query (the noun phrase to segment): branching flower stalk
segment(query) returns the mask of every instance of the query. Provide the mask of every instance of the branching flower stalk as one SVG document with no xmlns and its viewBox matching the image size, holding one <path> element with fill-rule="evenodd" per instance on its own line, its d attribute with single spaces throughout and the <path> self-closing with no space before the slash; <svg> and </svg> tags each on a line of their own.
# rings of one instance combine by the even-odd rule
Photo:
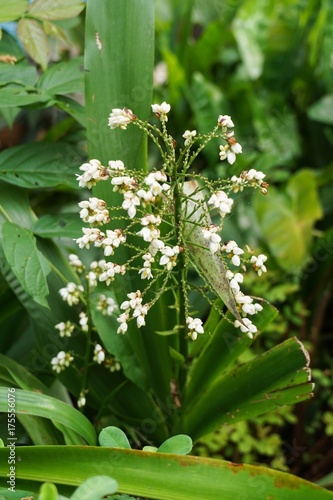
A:
<svg viewBox="0 0 333 500">
<path fill-rule="evenodd" d="M 188 297 L 189 291 L 197 287 L 188 282 L 187 272 L 190 265 L 196 269 L 204 283 L 203 295 L 214 305 L 211 295 L 219 296 L 234 317 L 233 324 L 251 338 L 258 330 L 250 318 L 262 310 L 261 304 L 241 291 L 246 265 L 250 265 L 259 275 L 266 272 L 265 262 L 267 257 L 262 254 L 256 257 L 248 246 L 246 252 L 233 241 L 222 241 L 223 218 L 231 213 L 234 201 L 230 194 L 239 192 L 248 187 L 260 189 L 266 195 L 268 185 L 264 180 L 265 174 L 253 169 L 224 180 L 209 181 L 199 174 L 191 174 L 190 167 L 204 147 L 215 137 L 223 141 L 219 148 L 220 161 L 226 161 L 232 166 L 243 149 L 234 136 L 234 125 L 229 115 L 219 115 L 212 132 L 202 135 L 195 130 L 183 132 L 184 145 L 179 151 L 176 142 L 167 129 L 168 116 L 170 104 L 152 104 L 152 110 L 162 127 L 140 120 L 130 109 L 112 109 L 108 123 L 111 129 L 119 128 L 125 130 L 129 125 L 138 127 L 145 132 L 157 147 L 162 159 L 162 167 L 149 173 L 131 170 L 120 159 L 110 160 L 106 167 L 97 159 L 93 159 L 79 167 L 82 173 L 77 176 L 80 187 L 91 189 L 99 182 L 108 182 L 112 190 L 123 196 L 120 207 L 108 207 L 106 201 L 93 197 L 79 203 L 81 219 L 90 226 L 82 228 L 83 235 L 75 241 L 80 248 L 98 247 L 105 255 L 101 260 L 92 262 L 89 270 L 84 271 L 88 284 L 85 301 L 89 303 L 91 293 L 98 292 L 99 283 L 108 286 L 126 274 L 137 273 L 145 285 L 144 289 L 128 290 L 118 309 L 118 334 L 126 334 L 129 321 L 135 321 L 138 329 L 145 325 L 148 312 L 166 291 L 174 292 L 176 314 L 174 332 L 178 334 L 179 351 L 185 358 L 188 338 L 194 340 L 204 332 L 202 320 L 196 317 Z M 84 288 L 70 284 L 59 292 L 70 306 L 80 303 L 80 294 L 84 297 Z M 123 246 L 130 249 L 130 257 L 124 260 L 124 253 L 118 250 Z M 217 213 L 220 222 L 213 224 L 210 212 Z M 123 230 L 117 227 L 117 221 L 122 221 Z M 72 264 L 80 266 L 72 256 Z M 54 361 L 54 368 L 61 365 Z M 95 348 L 94 360 L 98 359 Z M 218 310 L 223 316 L 226 311 Z"/>
</svg>

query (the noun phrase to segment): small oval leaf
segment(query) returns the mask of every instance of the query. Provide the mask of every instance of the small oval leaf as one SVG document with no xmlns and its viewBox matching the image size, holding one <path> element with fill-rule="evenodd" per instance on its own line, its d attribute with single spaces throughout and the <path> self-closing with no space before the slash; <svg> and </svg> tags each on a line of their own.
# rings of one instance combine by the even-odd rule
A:
<svg viewBox="0 0 333 500">
<path fill-rule="evenodd" d="M 71 497 L 71 500 L 99 500 L 102 498 L 107 497 L 117 492 L 118 488 L 118 484 L 116 480 L 108 476 L 94 476 L 87 479 L 84 483 L 79 486 Z"/>
<path fill-rule="evenodd" d="M 157 451 L 163 453 L 167 453 L 185 455 L 189 453 L 192 449 L 193 444 L 192 439 L 188 436 L 184 434 L 179 434 L 168 439 L 159 447 Z"/>
<path fill-rule="evenodd" d="M 103 429 L 99 435 L 98 439 L 101 446 L 105 446 L 115 448 L 124 448 L 131 449 L 131 446 L 124 432 L 120 429 L 114 426 L 110 426 Z"/>
</svg>

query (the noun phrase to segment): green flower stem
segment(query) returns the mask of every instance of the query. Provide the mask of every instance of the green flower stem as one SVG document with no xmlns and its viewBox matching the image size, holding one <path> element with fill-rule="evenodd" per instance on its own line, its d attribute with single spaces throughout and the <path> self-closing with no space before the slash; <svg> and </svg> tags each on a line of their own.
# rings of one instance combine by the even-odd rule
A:
<svg viewBox="0 0 333 500">
<path fill-rule="evenodd" d="M 183 285 L 186 281 L 187 275 L 185 252 L 181 251 L 178 257 L 178 282 L 179 286 L 178 299 L 178 324 L 184 327 L 178 336 L 179 346 L 179 351 L 184 357 L 186 360 L 187 354 L 187 341 L 185 336 L 186 318 L 186 291 Z M 182 221 L 183 213 L 182 200 L 181 185 L 178 178 L 177 163 L 174 161 L 174 170 L 173 174 L 174 188 L 174 207 L 175 205 L 174 217 L 177 245 L 184 248 L 182 229 Z M 181 369 L 179 375 L 179 389 L 182 389 L 186 380 L 186 373 L 184 369 Z"/>
</svg>

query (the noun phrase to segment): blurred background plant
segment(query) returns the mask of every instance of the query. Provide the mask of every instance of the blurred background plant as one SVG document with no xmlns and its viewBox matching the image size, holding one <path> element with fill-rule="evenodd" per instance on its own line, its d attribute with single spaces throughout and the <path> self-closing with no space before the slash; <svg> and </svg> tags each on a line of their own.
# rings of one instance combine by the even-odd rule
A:
<svg viewBox="0 0 333 500">
<path fill-rule="evenodd" d="M 329 313 L 332 302 L 333 232 L 332 223 L 333 199 L 331 195 L 333 172 L 333 39 L 332 35 L 333 5 L 329 0 L 285 0 L 183 1 L 156 2 L 156 30 L 154 102 L 166 101 L 171 104 L 170 132 L 180 142 L 180 133 L 187 129 L 195 129 L 203 133 L 209 132 L 212 117 L 221 112 L 231 115 L 237 124 L 239 142 L 243 145 L 244 154 L 232 171 L 238 176 L 242 170 L 252 168 L 265 172 L 270 186 L 269 197 L 246 194 L 238 197 L 235 213 L 224 225 L 225 240 L 235 239 L 269 255 L 269 273 L 250 284 L 252 295 L 263 296 L 280 310 L 280 315 L 251 348 L 242 355 L 240 361 L 246 361 L 292 336 L 297 336 L 310 352 L 316 385 L 315 399 L 257 418 L 227 426 L 200 440 L 195 447 L 195 453 L 238 461 L 261 463 L 292 472 L 314 481 L 329 475 L 333 467 L 332 438 L 332 321 Z M 78 15 L 83 5 L 75 1 L 65 3 L 73 7 L 68 16 L 46 15 L 22 1 L 18 10 L 10 15 L 0 7 L 0 22 L 14 21 L 18 34 L 9 34 L 4 23 L 0 45 L 0 149 L 0 175 L 6 175 L 12 146 L 36 142 L 35 159 L 46 151 L 58 176 L 47 187 L 37 188 L 46 166 L 36 167 L 35 186 L 28 186 L 21 172 L 16 186 L 1 183 L 1 201 L 6 206 L 6 196 L 17 197 L 30 218 L 27 188 L 32 209 L 40 217 L 34 233 L 42 238 L 62 236 L 60 243 L 64 250 L 73 251 L 72 235 L 80 230 L 81 224 L 76 215 L 80 194 L 75 184 L 74 173 L 87 156 L 87 150 L 83 104 L 83 77 L 84 17 Z M 27 366 L 36 369 L 48 385 L 53 377 L 44 361 L 56 354 L 42 350 L 40 319 L 28 305 L 24 308 L 5 279 L 1 278 L 0 351 Z M 216 145 L 212 144 L 199 157 L 196 169 L 211 179 L 225 177 L 231 168 L 219 162 Z M 72 275 L 64 259 L 46 238 L 42 250 L 48 253 L 67 277 Z M 22 23 L 25 28 L 36 29 L 48 44 L 40 44 L 37 54 L 22 33 Z M 60 305 L 57 290 L 62 284 L 54 282 L 52 311 L 56 318 Z M 17 58 L 15 65 L 1 58 L 7 55 Z M 153 150 L 148 161 L 152 166 L 157 158 Z M 30 442 L 22 426 L 22 442 Z M 69 181 L 69 171 L 73 172 L 73 181 Z M 70 238 L 63 238 L 65 228 Z M 56 38 L 48 38 L 52 31 Z"/>
</svg>

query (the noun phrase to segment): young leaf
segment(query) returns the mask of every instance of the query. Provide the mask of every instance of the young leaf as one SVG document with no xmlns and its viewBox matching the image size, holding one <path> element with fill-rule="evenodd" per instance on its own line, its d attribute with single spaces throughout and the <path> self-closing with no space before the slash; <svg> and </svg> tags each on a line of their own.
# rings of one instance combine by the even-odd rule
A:
<svg viewBox="0 0 333 500">
<path fill-rule="evenodd" d="M 41 25 L 38 21 L 31 19 L 24 18 L 19 20 L 17 28 L 17 33 L 25 48 L 27 52 L 35 62 L 39 63 L 44 71 L 47 67 L 49 59 L 50 51 L 49 41 Z"/>
<path fill-rule="evenodd" d="M 100 433 L 98 439 L 101 446 L 106 446 L 116 448 L 126 448 L 131 449 L 131 446 L 125 434 L 122 430 L 114 426 L 110 426 L 103 429 Z"/>
<path fill-rule="evenodd" d="M 193 444 L 192 440 L 189 436 L 182 434 L 176 435 L 168 439 L 159 447 L 157 451 L 163 453 L 169 453 L 174 454 L 187 455 L 192 449 Z"/>
<path fill-rule="evenodd" d="M 57 20 L 70 18 L 78 16 L 84 8 L 85 4 L 80 0 L 34 0 L 30 5 L 28 11 L 30 15 L 39 19 L 46 20 Z"/>
<path fill-rule="evenodd" d="M 39 496 L 38 500 L 58 500 L 58 493 L 57 489 L 55 485 L 51 483 L 44 483 L 41 487 L 40 489 Z"/>
<path fill-rule="evenodd" d="M 28 6 L 28 0 L 3 0 L 0 4 L 0 22 L 3 23 L 7 22 L 14 21 L 23 15 L 26 10 Z"/>
<path fill-rule="evenodd" d="M 46 278 L 51 271 L 51 265 L 37 247 L 35 238 L 30 231 L 29 231 L 9 222 L 5 222 L 2 228 L 3 248 L 5 256 L 15 275 L 27 294 L 39 304 L 48 307 L 46 298 L 49 292 L 49 290 Z"/>
</svg>

